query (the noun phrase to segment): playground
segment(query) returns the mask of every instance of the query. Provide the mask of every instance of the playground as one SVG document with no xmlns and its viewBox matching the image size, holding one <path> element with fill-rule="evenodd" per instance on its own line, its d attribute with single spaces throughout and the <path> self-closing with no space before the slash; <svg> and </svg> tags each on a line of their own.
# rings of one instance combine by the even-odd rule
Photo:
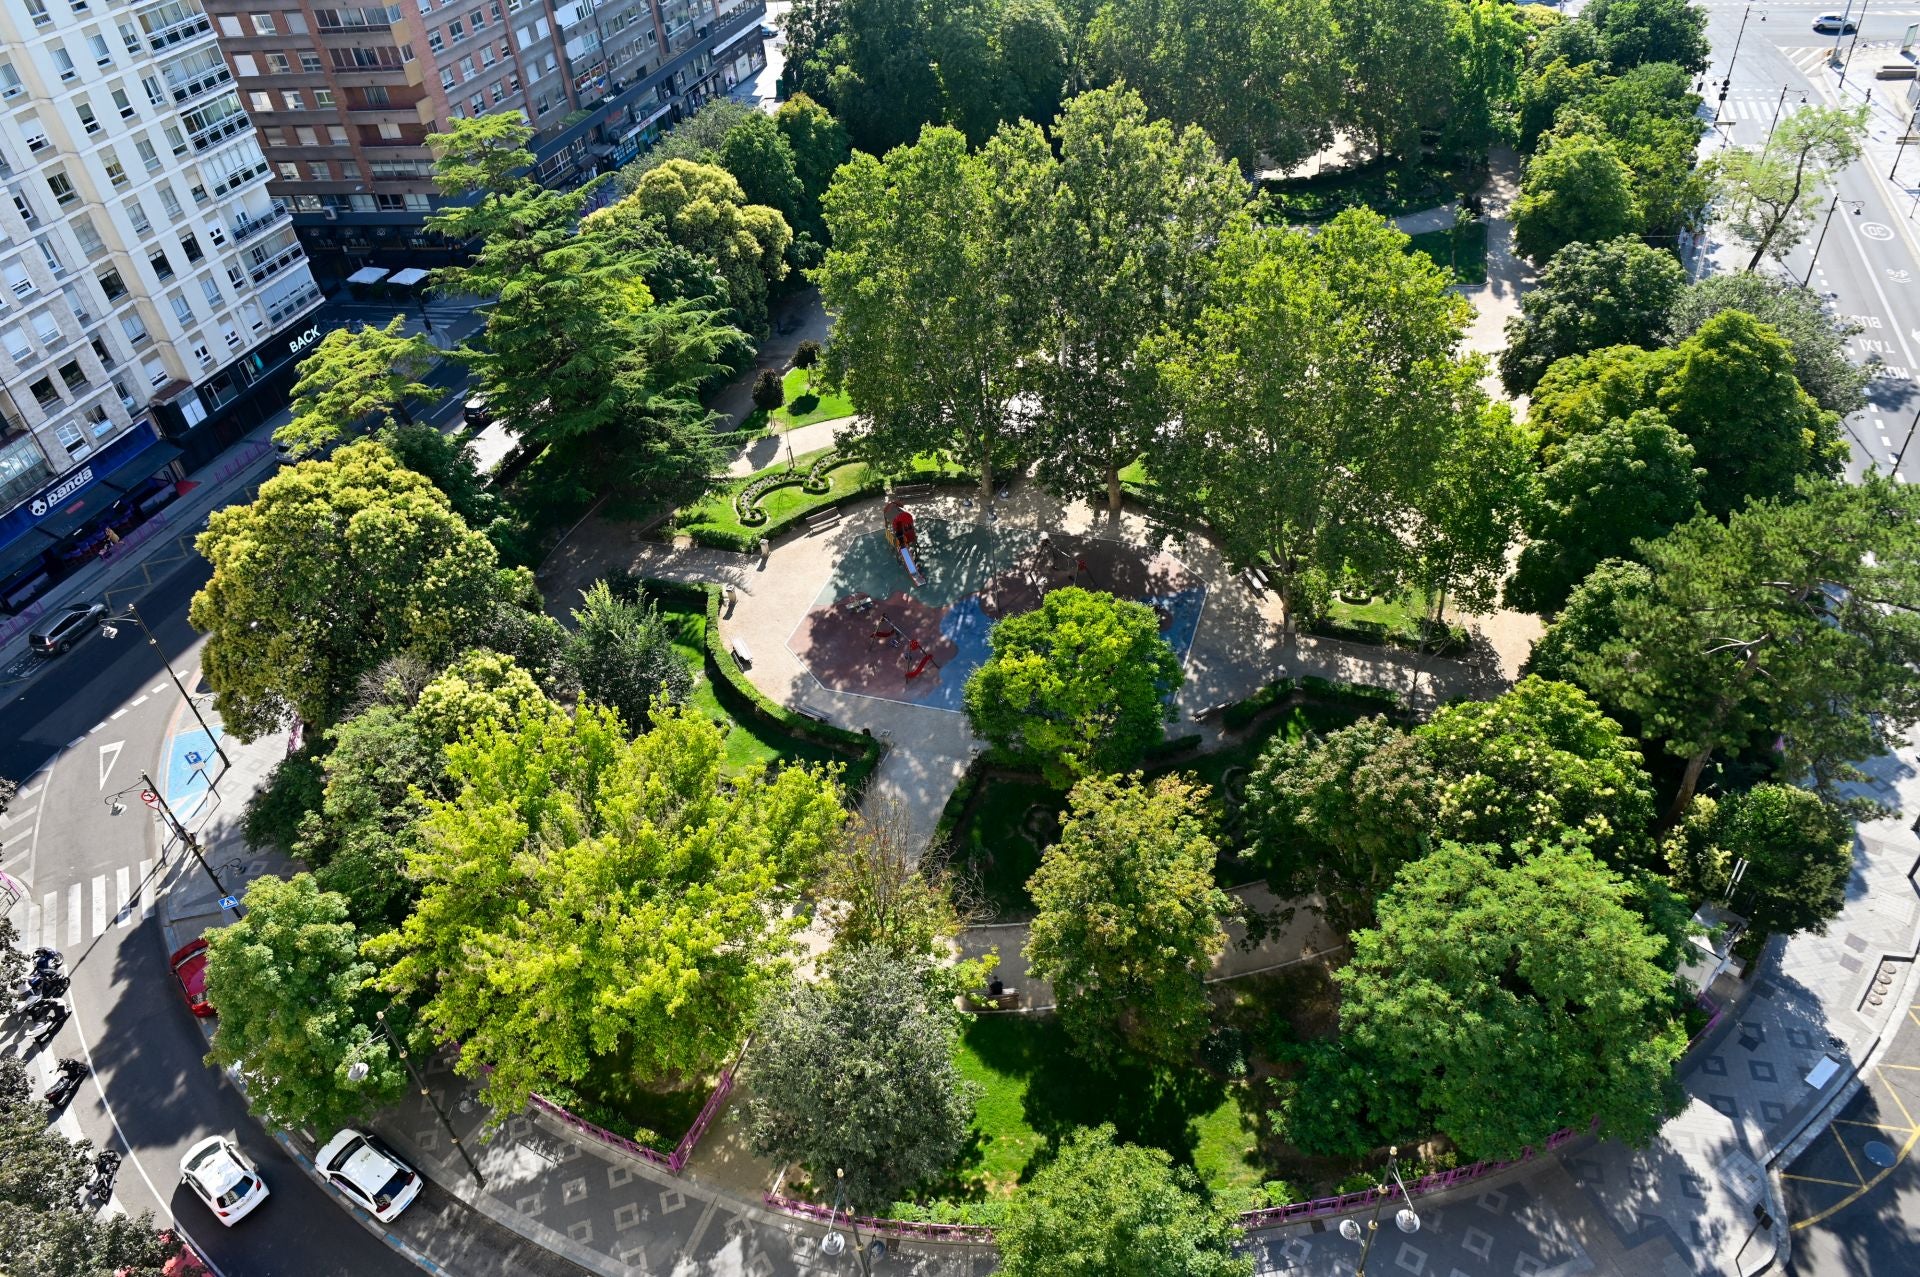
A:
<svg viewBox="0 0 1920 1277">
<path fill-rule="evenodd" d="M 1200 576 L 1164 550 L 1097 537 L 1017 526 L 916 517 L 906 506 L 891 501 L 882 506 L 880 526 L 846 542 L 829 578 L 791 634 L 787 646 L 823 688 L 955 712 L 962 710 L 965 683 L 990 654 L 988 635 L 996 620 L 1035 609 L 1046 592 L 1072 585 L 1146 603 L 1160 614 L 1162 634 L 1183 662 L 1193 644 L 1208 592 Z"/>
</svg>

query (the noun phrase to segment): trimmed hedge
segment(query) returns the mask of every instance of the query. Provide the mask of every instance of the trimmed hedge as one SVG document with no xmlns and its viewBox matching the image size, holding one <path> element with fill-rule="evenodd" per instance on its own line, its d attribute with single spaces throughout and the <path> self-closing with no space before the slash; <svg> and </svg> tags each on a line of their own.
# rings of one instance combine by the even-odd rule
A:
<svg viewBox="0 0 1920 1277">
<path fill-rule="evenodd" d="M 945 846 L 955 837 L 973 799 L 985 777 L 989 765 L 984 752 L 973 758 L 943 808 L 930 844 L 935 849 Z"/>
<path fill-rule="evenodd" d="M 798 511 L 788 516 L 736 532 L 707 526 L 698 526 L 686 530 L 695 544 L 743 553 L 754 553 L 761 539 L 776 540 L 807 520 L 837 507 L 881 495 L 889 480 L 875 477 L 849 492 Z M 941 486 L 972 487 L 979 483 L 976 476 L 943 472 L 917 472 L 908 476 L 894 478 L 893 482 L 926 483 Z M 801 480 L 796 472 L 795 483 Z"/>
<path fill-rule="evenodd" d="M 1466 650 L 1468 643 L 1466 631 L 1458 625 L 1434 623 L 1423 619 L 1420 623 L 1423 636 L 1396 629 L 1383 622 L 1369 621 L 1338 622 L 1326 617 L 1302 623 L 1301 632 L 1332 639 L 1425 652 L 1433 655 L 1448 656 Z"/>
<path fill-rule="evenodd" d="M 705 605 L 705 660 L 718 697 L 738 716 L 749 716 L 770 723 L 786 733 L 854 756 L 843 771 L 842 784 L 855 798 L 862 793 L 884 750 L 877 738 L 811 718 L 778 704 L 753 685 L 721 638 L 720 621 L 722 594 L 719 585 L 648 579 L 641 581 L 642 588 L 653 598 Z"/>
<path fill-rule="evenodd" d="M 1243 700 L 1229 704 L 1220 715 L 1222 726 L 1230 730 L 1246 728 L 1267 711 L 1297 699 L 1314 699 L 1360 703 L 1364 709 L 1393 716 L 1405 715 L 1405 707 L 1399 696 L 1389 689 L 1334 681 L 1315 676 L 1297 678 L 1286 677 L 1267 684 Z"/>
</svg>

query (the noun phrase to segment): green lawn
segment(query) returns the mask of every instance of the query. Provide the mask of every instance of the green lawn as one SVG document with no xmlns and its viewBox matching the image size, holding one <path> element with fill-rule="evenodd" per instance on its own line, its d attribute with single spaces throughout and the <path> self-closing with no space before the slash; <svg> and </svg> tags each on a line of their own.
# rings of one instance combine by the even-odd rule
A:
<svg viewBox="0 0 1920 1277">
<path fill-rule="evenodd" d="M 848 756 L 819 744 L 787 734 L 752 715 L 738 716 L 724 703 L 706 669 L 704 640 L 706 621 L 705 610 L 690 603 L 667 601 L 657 603 L 660 613 L 676 631 L 674 646 L 694 671 L 696 681 L 689 703 L 700 713 L 727 726 L 723 766 L 728 773 L 737 773 L 753 765 L 795 762 L 807 763 L 848 762 Z"/>
<path fill-rule="evenodd" d="M 1022 1016 L 981 1016 L 964 1029 L 958 1062 L 962 1075 L 982 1088 L 976 1104 L 973 1139 L 953 1178 L 938 1195 L 965 1201 L 1004 1195 L 1035 1167 L 1036 1159 L 1078 1128 L 1112 1121 L 1121 1140 L 1163 1148 L 1179 1161 L 1193 1165 L 1204 1182 L 1221 1191 L 1243 1190 L 1260 1182 L 1260 1168 L 1250 1159 L 1254 1143 L 1240 1102 L 1247 1092 L 1195 1069 L 1171 1070 L 1124 1065 L 1114 1074 L 1092 1078 L 1085 1063 L 1072 1053 L 1057 1019 Z"/>
<path fill-rule="evenodd" d="M 823 387 L 816 390 L 811 383 L 812 370 L 795 368 L 784 373 L 785 403 L 770 413 L 756 408 L 743 422 L 742 429 L 770 428 L 779 431 L 854 415 L 854 408 L 845 393 Z"/>
<path fill-rule="evenodd" d="M 826 471 L 829 488 L 821 493 L 808 493 L 802 483 L 812 463 L 832 449 L 820 449 L 797 455 L 791 465 L 783 459 L 746 477 L 728 480 L 698 501 L 682 509 L 675 517 L 675 527 L 699 539 L 704 530 L 735 538 L 756 538 L 767 524 L 743 525 L 736 514 L 733 497 L 755 480 L 770 473 L 792 474 L 794 482 L 763 491 L 758 504 L 770 523 L 809 512 L 858 492 L 875 481 L 874 470 L 864 462 L 852 461 Z M 940 473 L 958 474 L 958 467 L 919 457 L 904 480 L 924 479 Z"/>
<path fill-rule="evenodd" d="M 1466 225 L 1415 234 L 1410 237 L 1409 251 L 1424 252 L 1439 265 L 1452 268 L 1461 283 L 1472 285 L 1485 284 L 1487 277 L 1487 231 L 1485 223 L 1477 220 Z"/>
</svg>

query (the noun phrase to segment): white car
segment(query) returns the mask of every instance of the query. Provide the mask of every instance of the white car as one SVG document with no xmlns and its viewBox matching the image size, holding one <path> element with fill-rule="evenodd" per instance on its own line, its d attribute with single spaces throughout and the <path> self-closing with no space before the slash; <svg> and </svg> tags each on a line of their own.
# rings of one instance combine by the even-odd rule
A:
<svg viewBox="0 0 1920 1277">
<path fill-rule="evenodd" d="M 422 1178 L 375 1138 L 349 1128 L 340 1131 L 319 1151 L 314 1162 L 326 1179 L 356 1204 L 371 1212 L 380 1222 L 391 1222 L 419 1195 Z"/>
<path fill-rule="evenodd" d="M 255 1209 L 270 1194 L 257 1169 L 227 1137 L 215 1135 L 201 1141 L 188 1151 L 181 1163 L 182 1180 L 213 1212 L 220 1221 L 229 1227 Z"/>
<path fill-rule="evenodd" d="M 1814 20 L 1812 29 L 1818 34 L 1853 34 L 1857 29 L 1856 23 L 1844 15 L 1828 13 L 1820 15 Z"/>
</svg>

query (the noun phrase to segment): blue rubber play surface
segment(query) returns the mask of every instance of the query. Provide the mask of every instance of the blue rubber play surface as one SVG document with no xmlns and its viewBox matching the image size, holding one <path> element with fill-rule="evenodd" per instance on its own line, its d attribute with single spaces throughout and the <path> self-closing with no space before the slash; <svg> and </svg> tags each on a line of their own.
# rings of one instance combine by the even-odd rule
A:
<svg viewBox="0 0 1920 1277">
<path fill-rule="evenodd" d="M 1207 593 L 1197 574 L 1167 552 L 1099 538 L 1044 534 L 1035 530 L 922 519 L 914 552 L 924 580 L 916 584 L 880 529 L 853 542 L 789 642 L 823 687 L 953 711 L 962 710 L 965 682 L 990 654 L 989 633 L 997 619 L 1034 609 L 1048 590 L 1074 585 L 1144 602 L 1160 613 L 1163 636 L 1183 662 L 1192 647 Z"/>
</svg>

